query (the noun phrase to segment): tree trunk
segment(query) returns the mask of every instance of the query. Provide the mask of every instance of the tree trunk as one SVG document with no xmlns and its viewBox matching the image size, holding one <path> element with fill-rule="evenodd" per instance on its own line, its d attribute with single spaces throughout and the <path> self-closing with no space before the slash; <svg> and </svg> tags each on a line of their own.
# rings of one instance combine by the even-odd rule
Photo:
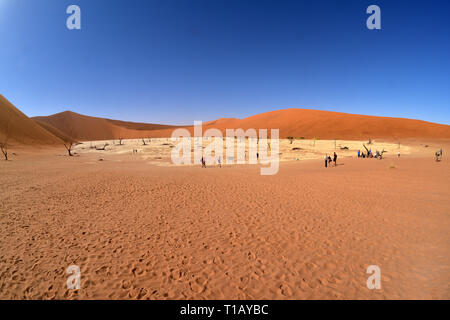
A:
<svg viewBox="0 0 450 320">
<path fill-rule="evenodd" d="M 65 143 L 64 145 L 66 149 L 68 152 L 69 156 L 73 156 L 71 152 L 71 149 L 73 144 L 71 143 L 67 146 Z"/>
<path fill-rule="evenodd" d="M 7 150 L 2 147 L 1 150 L 4 156 L 6 161 L 8 160 L 8 154 Z"/>
</svg>

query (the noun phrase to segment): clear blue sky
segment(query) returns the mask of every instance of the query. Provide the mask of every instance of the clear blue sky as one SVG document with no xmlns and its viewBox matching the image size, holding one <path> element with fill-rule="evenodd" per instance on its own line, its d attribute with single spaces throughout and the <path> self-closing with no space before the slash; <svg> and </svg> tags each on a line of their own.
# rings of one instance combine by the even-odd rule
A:
<svg viewBox="0 0 450 320">
<path fill-rule="evenodd" d="M 28 116 L 47 115 L 67 110 L 89 115 L 144 122 L 178 124 L 191 124 L 193 120 L 210 120 L 221 117 L 244 117 L 271 110 L 289 108 L 308 108 L 364 114 L 413 118 L 450 124 L 450 1 L 350 0 L 337 1 L 185 0 L 132 0 L 0 0 L 0 92 Z M 66 7 L 71 4 L 80 5 L 82 13 L 82 30 L 67 30 L 66 25 Z M 367 30 L 365 9 L 372 4 L 380 5 L 382 30 Z"/>
</svg>

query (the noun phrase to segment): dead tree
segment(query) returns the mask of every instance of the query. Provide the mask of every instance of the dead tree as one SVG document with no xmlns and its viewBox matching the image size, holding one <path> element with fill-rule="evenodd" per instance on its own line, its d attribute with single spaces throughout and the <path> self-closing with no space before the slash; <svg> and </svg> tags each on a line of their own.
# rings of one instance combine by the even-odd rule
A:
<svg viewBox="0 0 450 320">
<path fill-rule="evenodd" d="M 9 130 L 9 123 L 8 126 L 6 133 L 2 135 L 0 143 L 0 149 L 6 161 L 8 160 L 8 148 Z"/>
<path fill-rule="evenodd" d="M 95 147 L 96 150 L 102 151 L 106 150 L 106 147 L 110 145 L 108 143 L 104 143 L 104 146 L 102 147 Z"/>
<path fill-rule="evenodd" d="M 287 138 L 290 142 L 290 144 L 292 144 L 294 139 L 294 137 L 287 137 Z"/>
<path fill-rule="evenodd" d="M 142 137 L 142 142 L 145 147 L 146 144 L 144 137 L 143 139 Z"/>
<path fill-rule="evenodd" d="M 363 144 L 364 147 L 367 152 L 367 157 L 369 158 L 371 153 L 367 147 L 366 148 L 365 144 Z"/>
<path fill-rule="evenodd" d="M 380 153 L 378 150 L 376 151 L 377 157 L 380 161 L 381 160 L 383 156 L 383 153 L 387 152 L 383 149 Z"/>
<path fill-rule="evenodd" d="M 7 143 L 0 142 L 0 148 L 6 161 L 8 160 L 8 147 Z"/>
<path fill-rule="evenodd" d="M 0 135 L 0 149 L 6 161 L 8 160 L 8 141 L 10 137 L 11 129 L 11 115 L 10 113 L 6 124 L 6 129 L 3 134 Z"/>
<path fill-rule="evenodd" d="M 123 138 L 119 138 L 119 145 L 122 145 L 122 142 Z"/>
<path fill-rule="evenodd" d="M 64 142 L 64 145 L 69 155 L 69 156 L 73 156 L 72 152 L 72 148 L 74 145 L 74 143 L 72 142 Z"/>
</svg>

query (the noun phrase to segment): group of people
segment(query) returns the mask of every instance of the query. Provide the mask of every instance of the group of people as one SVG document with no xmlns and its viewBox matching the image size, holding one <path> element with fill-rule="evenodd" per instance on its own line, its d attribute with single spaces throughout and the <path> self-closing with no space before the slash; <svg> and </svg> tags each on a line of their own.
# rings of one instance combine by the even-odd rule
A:
<svg viewBox="0 0 450 320">
<path fill-rule="evenodd" d="M 206 168 L 206 160 L 203 156 L 201 159 L 202 168 Z M 221 166 L 222 160 L 220 156 L 217 159 L 218 166 L 221 168 Z"/>
<path fill-rule="evenodd" d="M 373 156 L 371 149 L 369 149 L 367 154 L 363 152 L 360 151 L 362 150 L 358 150 L 357 154 L 358 156 L 358 158 L 373 158 L 374 154 Z"/>
<path fill-rule="evenodd" d="M 324 159 L 325 161 L 325 167 L 329 167 L 327 166 L 332 164 L 330 163 L 333 162 L 335 167 L 337 164 L 337 156 L 336 152 L 334 152 L 333 159 L 327 154 Z"/>
</svg>

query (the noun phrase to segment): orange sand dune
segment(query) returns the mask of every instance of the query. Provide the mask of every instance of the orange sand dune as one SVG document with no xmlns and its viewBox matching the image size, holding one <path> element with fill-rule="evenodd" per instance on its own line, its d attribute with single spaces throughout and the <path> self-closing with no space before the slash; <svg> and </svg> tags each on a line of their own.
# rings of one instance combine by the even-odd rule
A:
<svg viewBox="0 0 450 320">
<path fill-rule="evenodd" d="M 212 128 L 217 128 L 225 134 L 225 130 L 241 128 L 246 130 L 250 128 L 259 129 L 279 129 L 281 138 L 292 136 L 296 138 L 317 139 L 361 140 L 370 138 L 374 139 L 378 138 L 395 140 L 408 138 L 425 139 L 450 139 L 450 126 L 417 120 L 359 115 L 325 111 L 302 109 L 284 109 L 255 115 L 244 119 L 230 118 L 223 118 L 203 123 L 203 131 Z M 95 140 L 148 138 L 155 137 L 170 137 L 175 128 L 186 128 L 193 134 L 193 126 L 174 126 L 166 125 L 128 122 L 87 116 L 68 111 L 49 116 L 33 117 L 33 122 L 2 96 L 0 96 L 1 107 L 0 116 L 1 131 L 5 131 L 9 115 L 14 115 L 11 135 L 15 141 L 28 144 L 39 142 L 43 144 L 54 143 L 59 143 L 63 140 L 73 139 L 83 141 Z"/>
<path fill-rule="evenodd" d="M 155 130 L 168 129 L 170 133 L 174 127 L 166 125 L 139 123 L 127 122 L 123 121 L 92 117 L 79 114 L 70 111 L 66 111 L 54 115 L 42 117 L 34 117 L 33 119 L 41 123 L 45 123 L 57 129 L 65 134 L 78 140 L 101 140 L 125 138 L 125 139 L 138 138 L 143 138 L 152 137 L 151 131 Z"/>
<path fill-rule="evenodd" d="M 221 124 L 212 123 L 211 125 L 222 130 L 231 126 L 236 128 L 240 127 L 244 129 L 253 128 L 257 129 L 270 128 L 279 128 L 281 137 L 285 138 L 291 136 L 298 138 L 303 137 L 307 138 L 330 139 L 349 139 L 347 140 L 374 138 L 394 139 L 403 138 L 450 138 L 450 126 L 417 120 L 359 115 L 325 111 L 302 109 L 284 109 L 260 114 L 240 120 L 230 119 L 221 119 Z"/>
<path fill-rule="evenodd" d="M 249 128 L 262 129 L 279 129 L 281 138 L 292 136 L 296 138 L 340 139 L 355 140 L 372 138 L 395 139 L 413 138 L 426 139 L 450 139 L 450 126 L 418 120 L 358 115 L 324 111 L 301 109 L 286 109 L 259 114 L 245 119 L 224 118 L 204 123 L 204 129 L 217 128 L 225 134 L 225 129 Z M 68 135 L 80 140 L 100 140 L 124 138 L 169 137 L 177 126 L 171 126 L 126 122 L 85 116 L 70 112 L 65 112 L 46 117 L 36 117 L 35 119 L 49 124 Z M 193 133 L 193 126 L 183 126 Z"/>
<path fill-rule="evenodd" d="M 55 136 L 59 138 L 63 141 L 70 142 L 74 142 L 77 140 L 67 135 L 60 130 L 47 123 L 36 119 L 31 119 L 46 130 L 53 134 Z"/>
<path fill-rule="evenodd" d="M 8 137 L 8 143 L 31 144 L 37 145 L 50 144 L 58 144 L 63 142 L 60 139 L 45 129 L 29 118 L 13 105 L 4 97 L 0 94 L 0 135 L 4 141 Z"/>
</svg>

